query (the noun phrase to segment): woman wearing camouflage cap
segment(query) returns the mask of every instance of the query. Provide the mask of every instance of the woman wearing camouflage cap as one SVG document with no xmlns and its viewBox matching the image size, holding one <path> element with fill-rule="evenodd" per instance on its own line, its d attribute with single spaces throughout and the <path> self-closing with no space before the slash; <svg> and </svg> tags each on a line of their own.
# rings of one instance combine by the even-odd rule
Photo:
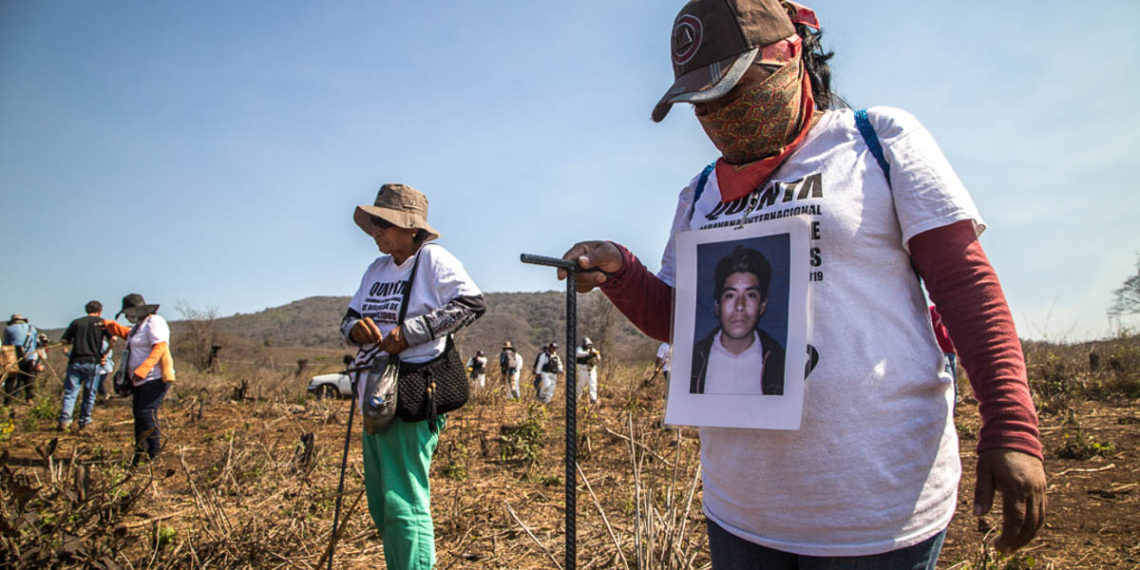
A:
<svg viewBox="0 0 1140 570">
<path fill-rule="evenodd" d="M 944 318 L 979 401 L 983 424 L 978 440 L 978 475 L 974 514 L 988 512 L 996 490 L 1002 491 L 1004 526 L 995 546 L 1006 553 L 1027 544 L 1045 519 L 1045 479 L 1037 423 L 1016 331 L 998 281 L 976 237 L 986 228 L 977 208 L 929 133 L 910 114 L 886 106 L 855 113 L 830 92 L 828 54 L 820 49 L 817 16 L 805 6 L 774 0 L 696 0 L 684 5 L 674 24 L 671 42 L 675 82 L 652 111 L 653 121 L 661 121 L 675 103 L 687 102 L 722 157 L 692 179 L 680 194 L 671 234 L 792 217 L 811 227 L 810 255 L 822 278 L 807 283 L 808 364 L 801 427 L 794 431 L 701 428 L 704 498 L 713 568 L 934 568 L 955 504 L 960 471 L 957 436 L 952 417 L 954 380 L 943 369 L 916 270 Z M 673 239 L 668 240 L 660 274 L 652 276 L 629 250 L 611 242 L 579 242 L 563 256 L 600 272 L 577 272 L 579 292 L 599 286 L 623 313 L 654 339 L 669 341 L 672 296 L 678 278 Z"/>
</svg>

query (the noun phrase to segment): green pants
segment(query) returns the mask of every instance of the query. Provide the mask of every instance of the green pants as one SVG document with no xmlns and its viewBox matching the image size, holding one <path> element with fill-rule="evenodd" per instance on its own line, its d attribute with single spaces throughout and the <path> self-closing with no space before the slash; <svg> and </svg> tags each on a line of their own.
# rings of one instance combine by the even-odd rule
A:
<svg viewBox="0 0 1140 570">
<path fill-rule="evenodd" d="M 366 493 L 371 516 L 382 537 L 387 568 L 394 570 L 430 570 L 435 564 L 434 531 L 430 508 L 430 464 L 439 436 L 431 432 L 428 421 L 408 423 L 396 418 L 385 433 L 378 435 L 363 434 L 363 456 Z M 443 428 L 445 421 L 442 416 L 437 420 L 439 431 Z"/>
</svg>

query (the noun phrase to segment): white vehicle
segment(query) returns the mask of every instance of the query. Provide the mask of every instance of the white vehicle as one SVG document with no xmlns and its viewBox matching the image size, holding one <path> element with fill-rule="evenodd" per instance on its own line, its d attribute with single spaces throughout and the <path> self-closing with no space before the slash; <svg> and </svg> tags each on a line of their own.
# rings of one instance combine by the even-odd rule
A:
<svg viewBox="0 0 1140 570">
<path fill-rule="evenodd" d="M 307 390 L 318 398 L 338 398 L 344 396 L 351 396 L 353 393 L 353 381 L 350 375 L 342 373 L 331 373 L 312 377 Z"/>
</svg>

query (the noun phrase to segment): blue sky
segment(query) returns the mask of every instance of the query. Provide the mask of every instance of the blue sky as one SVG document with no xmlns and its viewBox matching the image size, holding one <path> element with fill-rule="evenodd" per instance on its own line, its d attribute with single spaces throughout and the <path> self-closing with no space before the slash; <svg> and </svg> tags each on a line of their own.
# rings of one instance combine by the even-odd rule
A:
<svg viewBox="0 0 1140 570">
<path fill-rule="evenodd" d="M 485 292 L 560 289 L 551 271 L 518 263 L 519 252 L 558 255 L 579 239 L 604 238 L 625 243 L 656 270 L 680 187 L 717 155 L 690 112 L 679 106 L 661 125 L 649 122 L 650 109 L 671 81 L 667 37 L 680 2 L 477 2 L 117 1 L 6 0 L 0 3 L 0 208 L 3 236 L 0 314 L 23 313 L 41 327 L 63 327 L 93 297 L 116 309 L 123 294 L 139 291 L 176 319 L 175 304 L 217 308 L 221 315 L 260 310 L 312 295 L 350 295 L 376 248 L 350 221 L 354 204 L 371 202 L 380 183 L 398 181 L 414 185 L 431 199 L 431 221 Z M 833 58 L 833 87 L 856 107 L 890 104 L 912 112 L 932 131 L 976 200 L 990 228 L 981 240 L 1001 278 L 1022 337 L 1072 340 L 1109 334 L 1105 310 L 1115 289 L 1134 271 L 1140 240 L 1134 165 L 1140 153 L 1140 118 L 1127 104 L 1140 89 L 1140 3 L 1122 0 L 1087 7 L 1071 2 L 914 3 L 815 2 Z"/>
</svg>

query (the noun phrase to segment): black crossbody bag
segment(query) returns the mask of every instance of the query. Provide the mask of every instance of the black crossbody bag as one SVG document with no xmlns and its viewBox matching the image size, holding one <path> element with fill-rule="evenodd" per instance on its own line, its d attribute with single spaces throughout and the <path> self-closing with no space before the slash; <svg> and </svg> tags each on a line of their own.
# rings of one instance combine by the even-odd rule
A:
<svg viewBox="0 0 1140 570">
<path fill-rule="evenodd" d="M 402 421 L 409 422 L 431 420 L 430 427 L 434 433 L 437 428 L 435 420 L 438 416 L 460 408 L 469 400 L 469 387 L 462 360 L 454 344 L 453 337 L 449 333 L 444 351 L 433 359 L 422 363 L 399 362 L 398 396 L 396 414 Z M 417 254 L 407 285 L 408 291 L 399 322 L 403 322 L 419 263 Z"/>
<path fill-rule="evenodd" d="M 132 326 L 124 342 L 124 348 L 121 355 L 119 368 L 112 373 L 113 389 L 116 395 L 122 396 L 126 396 L 131 394 L 134 388 L 133 381 L 131 377 L 130 360 L 130 342 L 138 327 L 139 323 L 134 323 Z"/>
</svg>

